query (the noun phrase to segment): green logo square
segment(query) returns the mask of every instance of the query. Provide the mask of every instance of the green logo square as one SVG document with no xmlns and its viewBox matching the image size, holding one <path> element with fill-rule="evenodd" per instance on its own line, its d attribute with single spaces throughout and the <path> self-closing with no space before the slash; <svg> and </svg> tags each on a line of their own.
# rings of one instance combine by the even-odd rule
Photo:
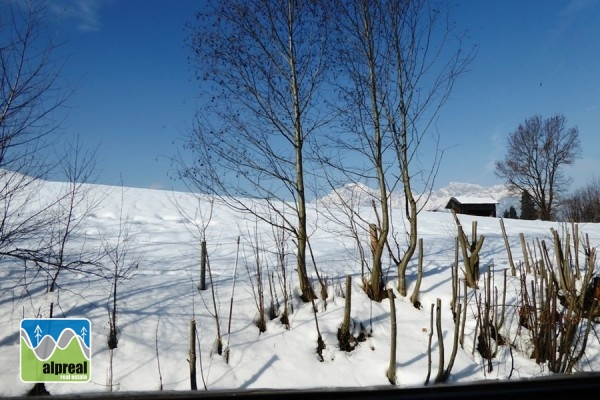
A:
<svg viewBox="0 0 600 400">
<path fill-rule="evenodd" d="M 91 377 L 91 324 L 88 319 L 76 318 L 45 318 L 41 319 L 22 319 L 20 329 L 21 377 L 22 382 L 88 382 Z"/>
</svg>

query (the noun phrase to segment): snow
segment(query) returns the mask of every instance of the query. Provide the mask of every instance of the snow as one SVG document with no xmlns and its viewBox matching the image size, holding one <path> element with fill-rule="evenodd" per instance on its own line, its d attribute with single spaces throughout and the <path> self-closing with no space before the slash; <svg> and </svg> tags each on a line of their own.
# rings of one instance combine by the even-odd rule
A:
<svg viewBox="0 0 600 400">
<path fill-rule="evenodd" d="M 130 279 L 120 283 L 117 324 L 121 333 L 112 360 L 112 391 L 157 391 L 162 381 L 164 390 L 189 390 L 189 321 L 195 319 L 198 331 L 198 390 L 284 388 L 356 387 L 390 385 L 387 378 L 391 338 L 389 300 L 372 302 L 361 289 L 359 252 L 333 196 L 309 205 L 310 241 L 318 273 L 327 281 L 328 298 L 315 300 L 316 320 L 312 305 L 299 300 L 292 241 L 286 241 L 286 270 L 293 296 L 289 330 L 277 319 L 267 320 L 266 332 L 260 333 L 255 323 L 258 314 L 255 300 L 257 259 L 262 267 L 267 308 L 271 299 L 267 276 L 275 276 L 273 288 L 282 306 L 283 287 L 279 284 L 274 229 L 250 216 L 242 215 L 209 198 L 189 193 L 92 185 L 90 195 L 103 200 L 99 207 L 84 216 L 71 248 L 99 252 L 106 243 L 116 243 L 124 225 L 128 230 L 128 261 L 139 260 L 139 266 L 131 271 Z M 0 397 L 25 394 L 33 385 L 19 381 L 19 329 L 21 318 L 48 317 L 50 303 L 54 303 L 54 317 L 88 318 L 92 325 L 92 380 L 86 383 L 46 383 L 51 394 L 109 391 L 108 306 L 111 282 L 99 273 L 61 272 L 56 293 L 45 293 L 46 276 L 29 272 L 24 286 L 23 263 L 4 258 L 0 274 Z M 454 262 L 456 226 L 451 213 L 424 211 L 419 215 L 419 237 L 423 239 L 424 255 L 420 300 L 423 307 L 417 310 L 409 300 L 416 282 L 417 255 L 407 270 L 408 297 L 396 295 L 397 333 L 396 387 L 422 386 L 427 376 L 431 305 L 441 299 L 442 325 L 447 365 L 454 332 L 451 310 L 451 268 Z M 490 373 L 484 368 L 481 356 L 473 350 L 474 302 L 468 305 L 464 350 L 460 347 L 449 379 L 450 383 L 531 378 L 550 374 L 546 365 L 537 365 L 527 354 L 501 346 Z M 483 273 L 491 269 L 497 285 L 509 263 L 498 219 L 458 215 L 465 228 L 476 219 L 478 234 L 486 237 L 480 256 Z M 530 242 L 552 239 L 551 227 L 562 233 L 571 226 L 558 223 L 505 219 L 514 260 L 522 260 L 519 232 Z M 345 275 L 352 276 L 351 315 L 355 336 L 363 328 L 370 336 L 350 352 L 340 351 L 336 335 L 344 314 Z M 200 242 L 205 238 L 217 305 L 210 290 L 199 291 Z M 592 333 L 581 370 L 598 370 L 600 365 L 600 343 Z M 394 209 L 394 236 L 403 247 L 406 236 L 402 210 Z M 216 326 L 215 307 L 218 312 L 223 343 L 229 349 L 229 361 L 215 351 Z M 580 224 L 582 234 L 588 234 L 592 245 L 600 242 L 600 224 Z M 391 260 L 385 258 L 385 272 L 389 288 L 395 288 L 397 274 Z M 437 372 L 439 344 L 434 333 L 432 344 L 431 382 Z M 509 301 L 513 301 L 520 284 L 518 277 L 508 277 Z M 62 183 L 45 182 L 42 194 L 60 193 Z M 358 209 L 367 222 L 376 220 L 369 202 Z M 317 325 L 326 346 L 320 359 L 317 353 Z M 309 255 L 309 272 L 318 293 L 317 277 Z M 369 238 L 365 230 L 360 232 L 363 248 L 368 251 Z M 232 300 L 231 329 L 227 328 Z"/>
</svg>

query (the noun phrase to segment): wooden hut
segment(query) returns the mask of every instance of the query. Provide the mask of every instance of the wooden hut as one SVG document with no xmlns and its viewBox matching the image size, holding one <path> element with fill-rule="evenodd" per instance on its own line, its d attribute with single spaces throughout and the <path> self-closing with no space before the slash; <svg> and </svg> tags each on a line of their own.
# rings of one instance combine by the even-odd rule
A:
<svg viewBox="0 0 600 400">
<path fill-rule="evenodd" d="M 496 206 L 498 202 L 490 198 L 466 197 L 451 197 L 445 208 L 448 209 L 453 210 L 458 214 L 463 214 L 488 217 L 496 217 Z"/>
</svg>

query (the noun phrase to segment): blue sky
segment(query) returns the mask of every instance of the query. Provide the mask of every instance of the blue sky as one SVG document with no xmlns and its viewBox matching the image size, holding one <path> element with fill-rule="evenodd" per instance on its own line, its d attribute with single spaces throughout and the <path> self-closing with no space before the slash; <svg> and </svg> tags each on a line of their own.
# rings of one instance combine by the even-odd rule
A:
<svg viewBox="0 0 600 400">
<path fill-rule="evenodd" d="M 600 34 L 600 0 L 461 0 L 452 14 L 461 30 L 468 30 L 470 43 L 477 46 L 477 54 L 467 73 L 458 80 L 450 99 L 440 114 L 437 126 L 446 150 L 435 188 L 444 187 L 451 181 L 490 185 L 502 183 L 493 173 L 493 163 L 504 156 L 507 135 L 526 119 L 536 114 L 546 117 L 559 113 L 566 116 L 568 126 L 578 126 L 583 149 L 582 158 L 567 171 L 574 181 L 572 188 L 581 187 L 600 175 Z M 189 32 L 186 28 L 203 5 L 202 1 L 180 0 L 62 0 L 51 2 L 51 21 L 64 45 L 59 50 L 64 60 L 63 77 L 75 86 L 63 127 L 68 134 L 78 134 L 89 147 L 98 146 L 98 183 L 148 188 L 181 189 L 183 185 L 169 179 L 170 157 L 178 151 L 177 141 L 190 129 L 200 88 L 190 68 L 185 40 Z"/>
</svg>

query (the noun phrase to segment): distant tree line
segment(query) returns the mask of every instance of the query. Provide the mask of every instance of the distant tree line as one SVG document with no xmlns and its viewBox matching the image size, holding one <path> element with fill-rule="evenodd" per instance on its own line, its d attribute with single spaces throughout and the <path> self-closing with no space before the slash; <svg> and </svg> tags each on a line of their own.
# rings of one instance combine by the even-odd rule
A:
<svg viewBox="0 0 600 400">
<path fill-rule="evenodd" d="M 577 190 L 559 202 L 557 215 L 560 220 L 572 222 L 587 222 L 596 223 L 600 222 L 600 180 L 596 178 L 584 187 Z M 503 212 L 503 218 L 529 220 L 534 220 L 539 218 L 539 212 L 531 196 L 527 191 L 523 191 L 520 199 L 521 211 L 519 215 L 514 205 Z"/>
<path fill-rule="evenodd" d="M 570 196 L 564 199 L 561 205 L 562 217 L 565 220 L 575 222 L 590 222 L 595 223 L 600 222 L 600 180 L 597 178 L 584 187 L 576 191 Z"/>
</svg>

